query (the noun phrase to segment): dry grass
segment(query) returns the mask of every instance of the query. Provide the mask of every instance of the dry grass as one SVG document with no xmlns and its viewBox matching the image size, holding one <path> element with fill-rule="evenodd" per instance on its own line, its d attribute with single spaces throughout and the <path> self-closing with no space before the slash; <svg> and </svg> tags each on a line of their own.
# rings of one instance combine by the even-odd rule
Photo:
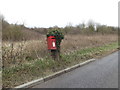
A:
<svg viewBox="0 0 120 90">
<path fill-rule="evenodd" d="M 44 35 L 39 39 L 41 40 L 35 40 L 20 42 L 16 42 L 12 43 L 8 42 L 3 42 L 3 61 L 4 67 L 8 67 L 18 65 L 25 63 L 29 63 L 34 61 L 36 59 L 42 58 L 48 56 L 47 45 L 46 38 Z M 100 46 L 106 44 L 113 43 L 111 42 L 116 42 L 118 38 L 116 34 L 111 34 L 105 35 L 97 34 L 99 35 L 95 34 L 97 35 L 88 35 L 90 36 L 84 35 L 66 35 L 64 40 L 62 41 L 61 46 L 61 53 L 63 54 L 67 54 L 71 52 L 73 52 L 77 50 L 80 50 L 84 48 L 95 47 Z"/>
<path fill-rule="evenodd" d="M 66 38 L 62 41 L 61 48 L 62 48 L 61 51 L 63 53 L 71 52 L 85 48 L 93 47 L 100 46 L 106 44 L 113 43 L 111 42 L 116 42 L 118 40 L 118 36 L 114 34 L 112 35 L 113 34 L 105 35 L 97 34 L 99 35 L 88 35 L 90 36 L 84 35 L 68 35 L 64 37 Z"/>
</svg>

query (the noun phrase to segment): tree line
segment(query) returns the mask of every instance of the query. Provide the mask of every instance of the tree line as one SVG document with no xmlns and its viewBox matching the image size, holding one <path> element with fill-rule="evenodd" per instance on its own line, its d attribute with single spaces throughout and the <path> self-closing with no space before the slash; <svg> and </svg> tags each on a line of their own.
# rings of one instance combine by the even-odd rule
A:
<svg viewBox="0 0 120 90">
<path fill-rule="evenodd" d="M 75 26 L 74 26 L 71 24 L 64 26 L 66 27 L 61 27 L 55 26 L 47 28 L 29 28 L 25 27 L 25 25 L 24 24 L 20 25 L 16 24 L 9 24 L 6 20 L 2 19 L 2 40 L 5 41 L 18 41 L 27 40 L 34 39 L 38 39 L 40 35 L 46 35 L 49 30 L 55 28 L 59 28 L 59 30 L 60 30 L 65 34 L 83 34 L 88 35 L 101 34 L 105 35 L 103 34 L 117 34 L 118 32 L 118 27 L 109 26 L 105 25 L 101 25 L 93 22 L 94 21 L 89 21 L 87 25 L 83 23 L 79 24 Z"/>
</svg>

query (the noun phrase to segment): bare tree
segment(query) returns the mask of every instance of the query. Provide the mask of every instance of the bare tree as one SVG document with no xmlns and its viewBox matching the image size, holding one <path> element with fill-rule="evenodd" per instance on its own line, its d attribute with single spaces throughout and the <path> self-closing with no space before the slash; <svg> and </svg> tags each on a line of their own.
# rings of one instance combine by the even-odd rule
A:
<svg viewBox="0 0 120 90">
<path fill-rule="evenodd" d="M 94 28 L 95 22 L 93 20 L 89 20 L 87 25 L 88 25 L 89 30 L 94 31 L 95 29 Z"/>
</svg>

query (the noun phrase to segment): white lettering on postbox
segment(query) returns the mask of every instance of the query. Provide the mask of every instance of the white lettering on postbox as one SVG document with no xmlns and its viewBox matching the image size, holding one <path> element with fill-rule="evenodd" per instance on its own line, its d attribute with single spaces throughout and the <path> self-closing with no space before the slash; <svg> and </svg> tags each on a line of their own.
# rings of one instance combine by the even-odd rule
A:
<svg viewBox="0 0 120 90">
<path fill-rule="evenodd" d="M 55 47 L 55 42 L 52 42 L 53 47 Z"/>
</svg>

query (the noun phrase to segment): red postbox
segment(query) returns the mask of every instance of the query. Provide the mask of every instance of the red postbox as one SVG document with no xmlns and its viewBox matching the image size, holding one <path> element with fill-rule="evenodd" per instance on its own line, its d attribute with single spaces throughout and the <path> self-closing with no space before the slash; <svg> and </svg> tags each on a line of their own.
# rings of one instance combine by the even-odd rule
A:
<svg viewBox="0 0 120 90">
<path fill-rule="evenodd" d="M 55 36 L 50 36 L 48 37 L 47 38 L 48 49 L 50 50 L 56 50 L 57 49 L 56 45 L 56 41 Z"/>
</svg>

